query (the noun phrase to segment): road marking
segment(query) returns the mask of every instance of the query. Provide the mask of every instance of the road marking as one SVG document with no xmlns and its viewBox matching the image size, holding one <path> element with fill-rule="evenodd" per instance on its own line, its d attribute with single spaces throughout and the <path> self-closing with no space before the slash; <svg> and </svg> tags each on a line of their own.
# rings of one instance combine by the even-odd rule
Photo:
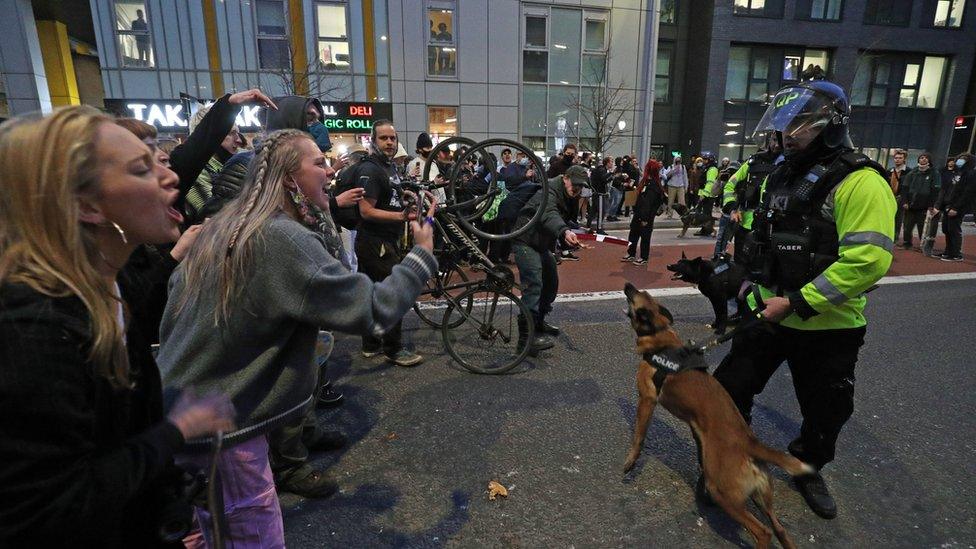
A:
<svg viewBox="0 0 976 549">
<path fill-rule="evenodd" d="M 976 280 L 976 272 L 956 273 L 892 276 L 882 278 L 878 284 L 882 285 L 967 280 Z M 567 303 L 624 299 L 625 297 L 623 291 L 603 291 L 601 292 L 589 292 L 570 294 L 562 294 L 556 297 L 555 303 Z M 670 297 L 700 295 L 699 290 L 695 287 L 674 287 L 670 288 L 656 288 L 644 289 L 653 297 Z"/>
</svg>

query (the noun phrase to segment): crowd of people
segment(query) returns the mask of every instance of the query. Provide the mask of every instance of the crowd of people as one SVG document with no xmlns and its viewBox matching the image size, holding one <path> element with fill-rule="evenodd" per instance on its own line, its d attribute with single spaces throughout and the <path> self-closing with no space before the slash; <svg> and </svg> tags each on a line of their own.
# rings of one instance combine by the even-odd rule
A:
<svg viewBox="0 0 976 549">
<path fill-rule="evenodd" d="M 224 96 L 192 118 L 190 135 L 181 143 L 159 140 L 153 127 L 133 119 L 116 119 L 87 107 L 68 107 L 44 116 L 21 116 L 0 125 L 0 363 L 0 456 L 0 495 L 9 503 L 0 510 L 0 545 L 95 544 L 110 546 L 208 546 L 221 533 L 241 546 L 284 546 L 278 491 L 325 498 L 339 488 L 328 474 L 309 465 L 309 452 L 335 450 L 347 443 L 341 433 L 324 429 L 316 422 L 315 406 L 339 404 L 342 396 L 324 375 L 334 331 L 361 336 L 363 356 L 411 368 L 424 359 L 403 345 L 400 322 L 437 270 L 432 222 L 443 191 L 426 192 L 425 201 L 401 185 L 403 179 L 418 178 L 434 147 L 429 135 L 420 134 L 411 159 L 390 120 L 374 121 L 369 151 L 327 161 L 332 146 L 318 99 L 292 96 L 271 99 L 256 89 Z M 546 321 L 558 289 L 558 262 L 577 259 L 577 228 L 631 216 L 626 261 L 646 266 L 655 218 L 694 207 L 707 214 L 698 235 L 713 236 L 713 208 L 721 208 L 716 255 L 731 238 L 739 245 L 745 212 L 757 199 L 739 184 L 768 173 L 755 158 L 742 165 L 712 155 L 641 162 L 632 156 L 598 158 L 570 144 L 546 163 L 545 184 L 526 155 L 506 149 L 491 163 L 473 159 L 460 168 L 467 186 L 482 191 L 493 180 L 487 166 L 495 165 L 506 192 L 485 227 L 508 231 L 526 225 L 547 198 L 538 228 L 485 250 L 493 261 L 518 264 L 522 298 L 533 318 L 519 318 L 520 338 L 534 322 L 533 355 L 551 346 L 559 328 Z M 947 239 L 943 260 L 960 260 L 962 218 L 976 207 L 976 161 L 964 154 L 937 168 L 927 153 L 910 170 L 900 150 L 888 175 L 907 249 L 938 214 Z M 266 106 L 265 133 L 248 144 L 233 123 L 240 107 L 251 102 Z M 197 507 L 193 480 L 216 464 L 219 498 Z M 439 183 L 464 149 L 434 157 L 427 179 Z M 746 414 L 752 396 L 728 384 Z M 767 146 L 761 161 L 775 166 L 779 151 Z"/>
</svg>

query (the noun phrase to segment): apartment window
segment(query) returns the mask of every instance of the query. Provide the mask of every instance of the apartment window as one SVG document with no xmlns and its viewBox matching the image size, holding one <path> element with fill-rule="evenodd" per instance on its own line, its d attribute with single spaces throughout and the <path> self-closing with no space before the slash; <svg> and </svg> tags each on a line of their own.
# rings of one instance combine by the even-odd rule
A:
<svg viewBox="0 0 976 549">
<path fill-rule="evenodd" d="M 525 39 L 523 53 L 523 82 L 548 82 L 548 16 L 541 14 L 527 14 L 524 19 L 524 33 Z"/>
<path fill-rule="evenodd" d="M 346 6 L 342 4 L 328 4 L 316 4 L 317 43 L 318 59 L 323 69 L 327 71 L 346 72 L 350 70 L 350 64 L 349 44 L 347 30 Z"/>
<path fill-rule="evenodd" d="M 151 30 L 144 1 L 115 1 L 116 31 L 122 66 L 127 67 L 142 67 L 147 68 L 155 66 L 151 36 Z"/>
<path fill-rule="evenodd" d="M 443 106 L 431 106 L 427 108 L 428 114 L 428 132 L 435 142 L 451 137 L 456 136 L 458 131 L 457 116 L 457 107 Z"/>
<path fill-rule="evenodd" d="M 550 16 L 554 31 L 549 50 L 549 82 L 568 85 L 580 83 L 580 66 L 582 43 L 582 36 L 581 30 L 583 12 L 577 9 L 570 9 L 552 8 Z"/>
<path fill-rule="evenodd" d="M 779 48 L 765 48 L 745 46 L 734 46 L 730 49 L 726 85 L 726 100 L 746 100 L 756 102 L 765 102 L 775 90 L 786 84 L 815 77 L 826 77 L 829 67 L 829 51 L 821 49 Z"/>
<path fill-rule="evenodd" d="M 290 47 L 287 35 L 287 23 L 284 0 L 256 0 L 255 4 L 256 10 L 257 39 L 260 69 L 289 69 L 291 65 Z"/>
<path fill-rule="evenodd" d="M 871 60 L 865 60 L 858 66 L 851 92 L 851 102 L 855 105 L 882 107 L 886 105 L 890 78 L 892 71 L 891 63 L 883 57 Z"/>
<path fill-rule="evenodd" d="M 661 0 L 660 21 L 661 24 L 676 24 L 677 6 L 677 0 Z"/>
<path fill-rule="evenodd" d="M 783 0 L 734 0 L 733 9 L 734 15 L 776 18 L 781 18 L 783 15 Z"/>
<path fill-rule="evenodd" d="M 933 26 L 940 27 L 957 28 L 961 26 L 965 4 L 965 0 L 938 0 L 935 4 L 935 10 Z"/>
<path fill-rule="evenodd" d="M 584 26 L 584 48 L 581 66 L 582 85 L 601 85 L 605 82 L 607 49 L 607 32 L 608 28 L 606 15 L 586 12 Z"/>
<path fill-rule="evenodd" d="M 810 3 L 809 19 L 814 20 L 819 20 L 836 21 L 841 19 L 842 4 L 842 0 L 812 0 Z"/>
<path fill-rule="evenodd" d="M 938 108 L 942 83 L 947 63 L 946 58 L 930 56 L 919 62 L 906 62 L 903 81 L 899 96 L 898 107 L 919 108 Z"/>
<path fill-rule="evenodd" d="M 865 12 L 864 22 L 870 24 L 900 26 L 908 26 L 912 9 L 913 0 L 868 0 Z"/>
<path fill-rule="evenodd" d="M 673 52 L 673 46 L 670 44 L 658 44 L 655 78 L 655 103 L 666 103 L 670 102 L 671 67 Z"/>
<path fill-rule="evenodd" d="M 455 34 L 455 14 L 454 3 L 438 2 L 436 6 L 432 5 L 427 9 L 429 26 L 427 51 L 428 61 L 428 75 L 442 77 L 456 77 L 457 45 Z"/>
</svg>

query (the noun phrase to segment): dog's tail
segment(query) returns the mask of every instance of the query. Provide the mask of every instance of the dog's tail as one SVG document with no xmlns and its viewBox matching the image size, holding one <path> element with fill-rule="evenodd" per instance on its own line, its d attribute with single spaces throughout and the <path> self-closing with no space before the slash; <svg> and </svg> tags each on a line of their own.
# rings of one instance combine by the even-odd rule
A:
<svg viewBox="0 0 976 549">
<path fill-rule="evenodd" d="M 815 473 L 817 471 L 812 466 L 787 453 L 768 447 L 757 440 L 753 439 L 748 452 L 753 458 L 763 462 L 770 463 L 782 469 L 794 477 Z"/>
</svg>

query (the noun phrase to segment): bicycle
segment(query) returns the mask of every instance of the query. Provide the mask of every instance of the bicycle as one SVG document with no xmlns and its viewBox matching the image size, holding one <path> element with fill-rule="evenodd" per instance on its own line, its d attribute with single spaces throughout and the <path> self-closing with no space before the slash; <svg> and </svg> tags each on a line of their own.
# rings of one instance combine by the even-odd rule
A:
<svg viewBox="0 0 976 549">
<path fill-rule="evenodd" d="M 485 374 L 501 374 L 509 371 L 526 358 L 535 331 L 529 308 L 511 291 L 517 287 L 514 272 L 506 266 L 493 263 L 479 247 L 477 237 L 495 240 L 512 238 L 532 229 L 542 214 L 545 201 L 529 222 L 510 232 L 497 235 L 475 225 L 501 193 L 494 164 L 483 151 L 492 146 L 502 146 L 527 152 L 536 164 L 536 174 L 545 173 L 537 157 L 520 143 L 497 139 L 475 144 L 462 138 L 453 138 L 453 143 L 467 143 L 471 147 L 451 169 L 446 182 L 439 183 L 417 182 L 404 182 L 403 186 L 423 198 L 424 192 L 447 187 L 447 203 L 437 211 L 432 221 L 441 246 L 435 252 L 439 262 L 439 273 L 428 282 L 428 289 L 421 293 L 432 298 L 415 304 L 414 309 L 424 322 L 441 330 L 446 351 L 463 367 L 471 372 Z M 463 186 L 459 167 L 468 157 L 481 153 L 485 167 L 484 177 L 492 176 L 485 187 Z M 461 264 L 465 259 L 471 267 L 485 273 L 483 278 L 471 280 Z M 444 311 L 440 323 L 434 318 L 442 307 Z M 452 140 L 446 140 L 437 147 L 450 146 Z M 423 172 L 426 178 L 429 174 L 429 161 Z M 423 212 L 425 204 L 421 197 L 419 208 Z M 434 158 L 439 149 L 435 148 L 430 157 Z"/>
</svg>

